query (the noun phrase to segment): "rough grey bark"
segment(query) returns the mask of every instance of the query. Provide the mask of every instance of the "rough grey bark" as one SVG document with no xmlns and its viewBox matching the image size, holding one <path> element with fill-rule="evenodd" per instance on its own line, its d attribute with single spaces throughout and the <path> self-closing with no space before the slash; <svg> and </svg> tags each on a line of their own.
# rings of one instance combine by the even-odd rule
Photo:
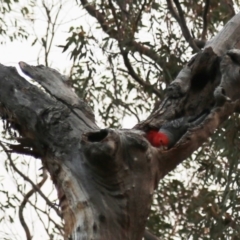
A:
<svg viewBox="0 0 240 240">
<path fill-rule="evenodd" d="M 65 78 L 56 71 L 45 66 L 31 66 L 23 62 L 19 64 L 22 71 L 40 84 L 46 90 L 44 91 L 28 82 L 18 74 L 15 68 L 0 65 L 0 110 L 2 117 L 10 123 L 12 128 L 17 129 L 22 137 L 18 139 L 20 145 L 10 145 L 12 151 L 31 154 L 42 159 L 43 164 L 50 173 L 58 191 L 58 195 L 65 224 L 66 239 L 70 237 L 75 240 L 140 240 L 144 233 L 145 224 L 150 209 L 153 192 L 160 180 L 207 140 L 219 126 L 229 115 L 240 110 L 239 98 L 240 94 L 240 51 L 230 49 L 239 47 L 240 31 L 240 13 L 234 17 L 216 37 L 207 43 L 205 48 L 191 59 L 168 89 L 166 97 L 157 110 L 144 121 L 135 126 L 132 130 L 99 129 L 95 122 L 91 110 L 69 87 Z M 165 122 L 182 116 L 198 116 L 206 113 L 206 117 L 201 124 L 190 129 L 186 133 L 174 147 L 168 150 L 159 149 L 151 146 L 145 137 L 145 132 L 153 128 L 158 128 Z M 147 239 L 151 234 L 146 234 Z"/>
</svg>

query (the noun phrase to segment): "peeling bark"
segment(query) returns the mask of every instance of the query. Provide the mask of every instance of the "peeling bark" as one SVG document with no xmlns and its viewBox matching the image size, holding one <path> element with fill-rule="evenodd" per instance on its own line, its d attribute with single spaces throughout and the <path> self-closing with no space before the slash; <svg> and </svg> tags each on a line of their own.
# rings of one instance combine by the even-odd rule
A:
<svg viewBox="0 0 240 240">
<path fill-rule="evenodd" d="M 44 91 L 33 85 L 20 76 L 14 68 L 0 65 L 0 115 L 9 122 L 13 128 L 17 129 L 22 137 L 18 139 L 19 145 L 11 145 L 12 151 L 23 153 L 33 151 L 35 155 L 41 158 L 45 167 L 50 173 L 58 191 L 58 195 L 65 224 L 65 238 L 88 240 L 140 240 L 144 233 L 145 224 L 149 213 L 153 192 L 162 178 L 203 144 L 223 122 L 234 112 L 239 111 L 240 71 L 240 50 L 230 50 L 239 47 L 240 31 L 240 13 L 234 17 L 216 37 L 207 43 L 204 49 L 192 58 L 169 87 L 166 97 L 157 110 L 144 121 L 138 124 L 131 130 L 100 129 L 95 123 L 92 111 L 69 87 L 65 78 L 55 70 L 44 66 L 31 66 L 23 62 L 19 64 L 22 71 L 40 84 L 46 90 Z M 151 129 L 158 129 L 163 123 L 176 118 L 188 116 L 197 116 L 205 113 L 206 117 L 200 124 L 189 129 L 173 148 L 164 150 L 152 147 L 145 138 L 145 132 Z M 151 235 L 146 233 L 146 240 Z"/>
</svg>

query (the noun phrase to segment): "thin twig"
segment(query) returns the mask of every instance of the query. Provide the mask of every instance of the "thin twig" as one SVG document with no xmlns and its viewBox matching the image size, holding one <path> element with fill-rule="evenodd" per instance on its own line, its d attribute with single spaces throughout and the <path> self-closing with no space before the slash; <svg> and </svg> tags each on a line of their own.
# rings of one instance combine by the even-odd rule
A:
<svg viewBox="0 0 240 240">
<path fill-rule="evenodd" d="M 47 50 L 47 47 L 49 35 L 51 33 L 49 33 L 51 22 L 51 15 L 50 11 L 51 12 L 46 5 L 44 1 L 42 1 L 43 6 L 45 10 L 48 20 L 47 22 L 47 26 L 45 38 L 45 43 L 43 42 L 44 40 L 42 37 L 42 41 L 43 43 L 42 44 L 44 49 L 45 55 L 45 65 L 48 66 L 48 56 L 49 54 Z"/>
<path fill-rule="evenodd" d="M 210 3 L 210 0 L 206 0 L 205 3 L 204 11 L 203 12 L 203 28 L 202 32 L 201 37 L 202 40 L 206 40 L 207 31 L 208 23 L 207 15 L 208 15 Z"/>
<path fill-rule="evenodd" d="M 137 27 L 139 23 L 143 12 L 147 3 L 146 0 L 144 0 L 144 3 L 143 3 L 139 12 L 136 20 L 134 26 L 134 30 L 133 28 L 134 32 L 134 34 L 137 29 Z"/>
<path fill-rule="evenodd" d="M 22 226 L 24 229 L 26 236 L 27 240 L 31 240 L 32 238 L 31 234 L 30 233 L 29 229 L 26 223 L 23 215 L 23 211 L 26 205 L 29 200 L 29 198 L 37 191 L 33 188 L 25 195 L 23 200 L 19 208 L 19 216 L 20 222 Z M 43 177 L 42 179 L 36 186 L 40 189 L 43 185 L 47 179 L 47 177 L 46 170 L 43 170 Z"/>
<path fill-rule="evenodd" d="M 39 193 L 41 197 L 45 200 L 48 205 L 55 210 L 59 217 L 60 216 L 61 216 L 59 209 L 56 208 L 56 207 L 43 193 L 34 182 L 21 172 L 15 165 L 11 157 L 11 155 L 8 151 L 8 150 L 2 142 L 0 140 L 0 146 L 2 147 L 6 154 L 10 162 L 11 167 L 13 168 L 15 172 L 16 172 L 26 181 L 30 183 L 35 191 Z"/>
<path fill-rule="evenodd" d="M 182 31 L 182 33 L 184 37 L 189 44 L 192 48 L 193 50 L 197 52 L 200 50 L 196 44 L 195 43 L 193 38 L 192 37 L 188 28 L 185 20 L 184 13 L 178 0 L 173 0 L 175 4 L 178 11 L 178 14 L 175 10 L 172 3 L 172 0 L 167 0 L 167 4 L 170 12 L 174 18 L 175 18 L 179 25 Z"/>
<path fill-rule="evenodd" d="M 118 31 L 121 31 L 121 26 L 120 28 L 119 20 L 116 13 L 115 8 L 113 5 L 112 1 L 110 0 L 108 0 L 109 4 L 110 7 L 115 21 Z"/>
<path fill-rule="evenodd" d="M 48 57 L 50 53 L 50 51 L 52 47 L 53 40 L 55 36 L 55 28 L 57 23 L 58 17 L 62 8 L 62 4 L 61 3 L 58 9 L 55 17 L 52 22 L 52 13 L 51 13 L 53 6 L 52 6 L 49 8 L 43 0 L 42 3 L 42 4 L 45 10 L 45 12 L 47 16 L 47 25 L 46 34 L 45 36 L 46 40 L 44 48 L 45 54 L 45 65 L 48 66 Z M 51 32 L 50 30 L 51 27 Z"/>
<path fill-rule="evenodd" d="M 104 15 L 101 13 L 92 5 L 86 0 L 81 0 L 81 2 L 83 6 L 89 14 L 97 20 L 101 26 L 103 31 L 107 34 L 112 38 L 118 41 L 120 40 L 120 36 L 118 32 L 114 29 L 109 27 Z M 127 46 L 131 51 L 135 52 L 139 52 L 142 55 L 144 55 L 148 57 L 157 63 L 159 66 L 163 66 L 164 63 L 161 58 L 154 50 L 147 47 L 140 43 L 133 40 L 129 40 L 124 43 L 126 48 Z"/>
<path fill-rule="evenodd" d="M 127 66 L 128 72 L 133 78 L 136 81 L 142 86 L 146 89 L 150 87 L 152 88 L 154 93 L 160 97 L 161 96 L 159 91 L 154 87 L 150 84 L 145 81 L 139 76 L 138 75 L 134 70 L 131 63 L 128 58 L 128 51 L 123 50 L 123 45 L 124 45 L 123 41 L 119 40 L 118 39 L 119 45 L 119 47 L 121 51 L 126 68 Z M 109 0 L 109 4 L 118 29 L 119 32 L 120 30 L 120 28 L 117 17 L 114 7 L 111 1 L 112 0 Z M 123 35 L 122 37 L 124 37 Z"/>
<path fill-rule="evenodd" d="M 38 207 L 35 205 L 30 201 L 29 200 L 29 204 L 33 207 L 34 207 L 37 213 L 37 216 L 38 214 L 40 220 L 41 220 L 40 213 L 39 215 L 38 211 L 41 212 L 41 213 L 46 215 L 50 222 L 52 222 L 54 225 L 59 231 L 62 236 L 64 235 L 63 228 L 62 226 L 58 224 L 55 220 L 52 219 L 54 218 L 49 217 L 52 215 L 48 213 L 47 214 L 46 210 L 43 210 Z"/>
<path fill-rule="evenodd" d="M 131 110 L 128 104 L 124 102 L 119 99 L 116 99 L 116 101 L 113 101 L 113 104 L 116 104 L 118 107 L 118 103 L 120 105 L 129 111 L 132 115 L 136 117 L 137 121 L 140 122 L 140 118 L 139 118 L 138 114 L 137 114 L 133 111 Z"/>
<path fill-rule="evenodd" d="M 160 91 L 154 86 L 149 83 L 148 83 L 141 78 L 134 70 L 128 58 L 128 52 L 123 50 L 121 46 L 120 47 L 122 56 L 123 56 L 124 63 L 127 69 L 128 69 L 128 73 L 132 76 L 134 80 L 140 84 L 146 90 L 147 90 L 151 89 L 153 93 L 157 95 L 160 99 L 162 96 L 162 95 Z"/>
</svg>

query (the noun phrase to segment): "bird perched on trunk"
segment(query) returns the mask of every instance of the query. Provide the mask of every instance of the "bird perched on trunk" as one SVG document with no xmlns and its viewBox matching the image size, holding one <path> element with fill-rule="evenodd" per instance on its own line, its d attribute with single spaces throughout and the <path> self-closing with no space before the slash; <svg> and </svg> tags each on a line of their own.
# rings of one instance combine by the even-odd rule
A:
<svg viewBox="0 0 240 240">
<path fill-rule="evenodd" d="M 151 144 L 152 146 L 157 147 L 170 148 L 174 146 L 187 131 L 189 128 L 194 127 L 200 124 L 205 118 L 207 114 L 206 113 L 197 117 L 189 116 L 191 117 L 184 117 L 173 120 L 163 124 L 159 130 L 152 130 L 148 131 L 146 135 L 148 140 Z"/>
</svg>

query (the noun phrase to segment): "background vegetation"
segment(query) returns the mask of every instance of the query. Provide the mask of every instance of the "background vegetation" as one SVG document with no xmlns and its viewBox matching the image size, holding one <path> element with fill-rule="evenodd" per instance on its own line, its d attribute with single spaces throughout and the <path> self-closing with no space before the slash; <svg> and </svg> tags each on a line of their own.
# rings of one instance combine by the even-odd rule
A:
<svg viewBox="0 0 240 240">
<path fill-rule="evenodd" d="M 23 46 L 30 45 L 32 51 L 25 54 L 32 59 L 36 59 L 36 63 L 47 65 L 66 73 L 69 83 L 82 98 L 93 108 L 100 126 L 114 128 L 131 127 L 151 113 L 163 98 L 165 89 L 192 55 L 198 51 L 198 40 L 205 41 L 213 37 L 239 9 L 240 1 L 220 0 L 172 0 L 141 0 L 73 1 L 40 0 L 34 1 L 0 0 L 0 47 L 8 48 L 11 42 L 21 42 Z M 208 142 L 174 171 L 162 180 L 154 196 L 151 214 L 147 226 L 153 232 L 162 239 L 240 239 L 240 191 L 239 186 L 240 176 L 239 155 L 240 140 L 239 136 L 240 122 L 238 115 L 233 115 L 215 134 Z M 23 158 L 9 152 L 7 142 L 14 143 L 18 133 L 10 131 L 3 118 L 2 127 L 0 187 L 0 239 L 23 239 L 28 232 L 36 239 L 61 239 L 62 225 L 58 211 L 56 194 L 40 162 L 33 161 L 30 157 Z M 34 190 L 34 185 L 41 187 L 41 195 Z M 5 65 L 5 56 L 1 55 L 1 63 Z M 19 54 L 8 50 L 17 59 Z"/>
</svg>

